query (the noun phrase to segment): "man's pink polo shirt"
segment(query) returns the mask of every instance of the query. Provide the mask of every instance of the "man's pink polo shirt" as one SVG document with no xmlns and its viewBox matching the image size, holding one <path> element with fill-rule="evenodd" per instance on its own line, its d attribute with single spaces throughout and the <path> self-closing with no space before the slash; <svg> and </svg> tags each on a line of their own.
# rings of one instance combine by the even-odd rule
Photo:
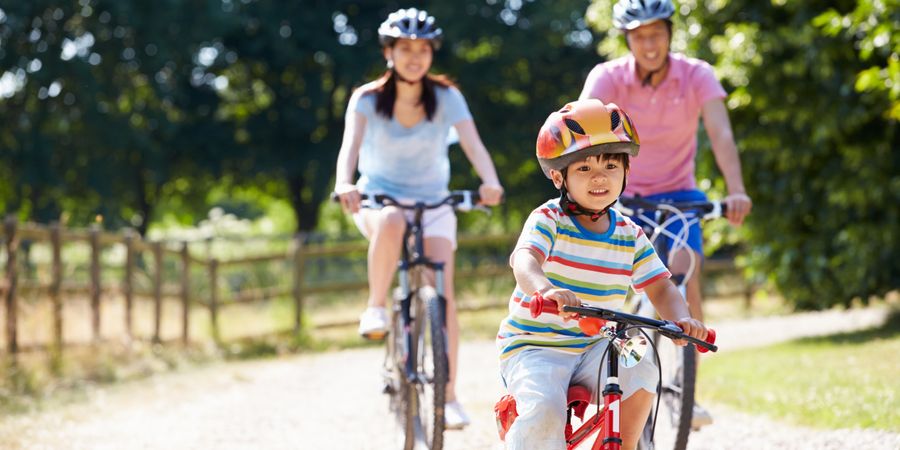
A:
<svg viewBox="0 0 900 450">
<path fill-rule="evenodd" d="M 702 105 L 713 98 L 725 99 L 726 93 L 707 62 L 671 52 L 668 74 L 662 83 L 655 88 L 641 85 L 636 73 L 634 56 L 630 55 L 599 64 L 588 75 L 582 97 L 598 98 L 605 103 L 615 103 L 623 109 L 633 121 L 640 140 L 640 152 L 638 157 L 632 159 L 626 194 L 648 195 L 696 188 L 695 171 L 695 157 L 697 146 L 697 133 Z"/>
</svg>

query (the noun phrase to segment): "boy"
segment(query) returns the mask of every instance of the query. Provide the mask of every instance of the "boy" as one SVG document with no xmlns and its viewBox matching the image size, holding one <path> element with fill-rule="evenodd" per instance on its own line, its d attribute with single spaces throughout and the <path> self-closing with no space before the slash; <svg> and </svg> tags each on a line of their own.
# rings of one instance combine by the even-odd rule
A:
<svg viewBox="0 0 900 450">
<path fill-rule="evenodd" d="M 565 449 L 564 432 L 567 388 L 571 383 L 596 388 L 602 354 L 607 342 L 584 334 L 568 313 L 555 314 L 547 313 L 532 319 L 529 308 L 534 292 L 557 302 L 559 308 L 583 303 L 615 310 L 622 309 L 629 285 L 639 292 L 645 290 L 662 318 L 674 321 L 690 336 L 704 340 L 707 332 L 703 323 L 691 318 L 684 300 L 669 278 L 670 274 L 656 255 L 650 242 L 639 227 L 611 207 L 625 188 L 630 156 L 637 156 L 640 141 L 630 119 L 615 104 L 604 104 L 596 98 L 572 102 L 549 116 L 539 133 L 537 141 L 537 157 L 544 173 L 560 191 L 560 198 L 548 201 L 531 213 L 510 259 L 517 285 L 509 304 L 510 313 L 501 323 L 497 340 L 501 355 L 501 374 L 508 391 L 516 400 L 518 416 L 506 436 L 507 449 Z M 648 358 L 634 368 L 620 370 L 619 380 L 623 393 L 621 428 L 624 449 L 635 449 L 643 425 L 649 413 L 658 378 L 657 370 Z"/>
</svg>

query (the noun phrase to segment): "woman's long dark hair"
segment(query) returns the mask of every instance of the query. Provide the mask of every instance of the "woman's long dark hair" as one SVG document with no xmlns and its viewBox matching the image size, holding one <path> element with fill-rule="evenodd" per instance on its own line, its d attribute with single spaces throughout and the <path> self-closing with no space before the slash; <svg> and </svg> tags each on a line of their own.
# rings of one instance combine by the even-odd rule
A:
<svg viewBox="0 0 900 450">
<path fill-rule="evenodd" d="M 389 69 L 378 79 L 376 83 L 368 92 L 375 92 L 376 98 L 376 103 L 375 108 L 377 113 L 389 119 L 393 118 L 393 113 L 397 89 L 396 84 L 398 81 L 395 70 Z M 447 76 L 438 74 L 432 74 L 428 73 L 423 77 L 422 82 L 423 87 L 420 100 L 420 104 L 424 104 L 426 116 L 427 120 L 432 120 L 437 106 L 437 101 L 435 89 L 439 86 L 447 88 L 456 86 Z"/>
</svg>

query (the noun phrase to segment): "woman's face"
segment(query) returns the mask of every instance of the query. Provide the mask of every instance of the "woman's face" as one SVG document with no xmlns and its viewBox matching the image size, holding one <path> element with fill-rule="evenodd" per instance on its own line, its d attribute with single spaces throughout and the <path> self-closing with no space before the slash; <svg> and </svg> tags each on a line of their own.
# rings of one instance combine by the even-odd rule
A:
<svg viewBox="0 0 900 450">
<path fill-rule="evenodd" d="M 410 81 L 417 81 L 422 79 L 430 69 L 432 63 L 433 51 L 431 44 L 428 40 L 420 39 L 401 39 L 396 40 L 393 46 L 384 48 L 384 55 L 387 61 L 392 61 L 394 69 L 403 79 Z"/>
<path fill-rule="evenodd" d="M 664 21 L 659 20 L 639 27 L 633 30 L 627 32 L 626 37 L 630 49 L 637 63 L 643 70 L 650 71 L 655 71 L 660 69 L 665 64 L 668 53 L 670 37 L 668 27 Z"/>
</svg>

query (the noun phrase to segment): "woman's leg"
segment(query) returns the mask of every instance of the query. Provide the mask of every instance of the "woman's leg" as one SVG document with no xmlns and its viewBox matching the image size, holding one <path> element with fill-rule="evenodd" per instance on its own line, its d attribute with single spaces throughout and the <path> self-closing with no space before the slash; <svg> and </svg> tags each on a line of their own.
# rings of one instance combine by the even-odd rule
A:
<svg viewBox="0 0 900 450">
<path fill-rule="evenodd" d="M 386 207 L 381 209 L 361 209 L 359 213 L 362 217 L 366 235 L 369 237 L 370 243 L 368 248 L 367 267 L 369 290 L 368 307 L 384 307 L 386 303 L 386 298 L 393 279 L 401 252 L 401 247 L 406 224 L 403 212 L 396 207 Z"/>
</svg>

